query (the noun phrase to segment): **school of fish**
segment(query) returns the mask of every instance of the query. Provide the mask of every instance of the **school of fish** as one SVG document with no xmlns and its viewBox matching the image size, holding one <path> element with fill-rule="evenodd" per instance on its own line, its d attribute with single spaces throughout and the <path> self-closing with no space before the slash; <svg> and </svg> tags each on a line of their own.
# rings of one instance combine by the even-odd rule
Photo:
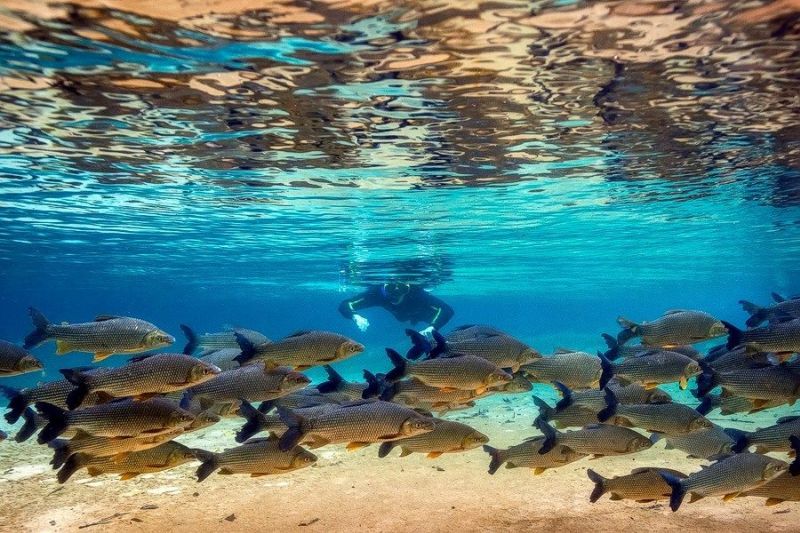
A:
<svg viewBox="0 0 800 533">
<path fill-rule="evenodd" d="M 482 448 L 489 456 L 489 475 L 501 468 L 527 468 L 538 474 L 582 459 L 639 453 L 663 439 L 667 446 L 711 463 L 690 474 L 662 467 L 638 467 L 627 475 L 608 478 L 589 468 L 591 503 L 608 493 L 611 500 L 667 501 L 676 512 L 688 494 L 690 503 L 710 496 L 764 498 L 767 505 L 800 500 L 800 416 L 781 417 L 776 424 L 750 432 L 715 425 L 705 415 L 717 408 L 722 415 L 747 414 L 796 403 L 800 389 L 800 297 L 783 298 L 773 292 L 773 303 L 763 306 L 740 301 L 749 316 L 744 329 L 699 310 L 671 310 L 649 322 L 635 322 L 620 316 L 618 336 L 601 335 L 608 349 L 594 354 L 560 348 L 547 357 L 495 326 L 469 325 L 426 336 L 408 329 L 411 347 L 404 356 L 390 347 L 385 350 L 392 368 L 385 374 L 364 370 L 364 382 L 348 382 L 330 365 L 364 352 L 364 345 L 332 331 L 302 331 L 274 341 L 253 330 L 243 329 L 200 335 L 181 324 L 188 343 L 179 353 L 151 352 L 174 344 L 176 339 L 149 322 L 137 318 L 103 315 L 90 322 L 53 324 L 38 310 L 30 308 L 33 327 L 22 347 L 0 340 L 0 378 L 44 370 L 44 366 L 29 350 L 52 339 L 58 355 L 88 351 L 98 362 L 116 354 L 142 354 L 117 367 L 60 368 L 63 379 L 20 390 L 0 385 L 9 402 L 5 418 L 11 425 L 23 420 L 12 440 L 22 443 L 38 433 L 37 442 L 53 449 L 52 465 L 61 484 L 84 468 L 89 476 L 117 473 L 122 480 L 199 461 L 196 475 L 199 482 L 214 474 L 247 474 L 253 477 L 286 473 L 312 465 L 319 459 L 311 450 L 341 443 L 351 450 L 376 444 L 378 456 L 424 454 L 430 458 Z M 469 408 L 488 395 L 529 393 L 534 383 L 550 385 L 562 396 L 555 406 L 534 395 L 532 425 L 538 433 L 506 450 L 492 447 L 488 436 L 463 423 L 441 418 L 451 411 Z M 186 447 L 174 438 L 211 426 L 225 417 L 241 417 L 244 421 L 233 446 L 220 452 Z M 674 383 L 686 390 L 694 379 L 697 408 L 676 402 L 659 385 Z M 329 379 L 314 386 L 302 371 L 323 365 Z M 715 338 L 724 341 L 702 354 L 692 346 Z M 0 431 L 0 441 L 10 437 Z"/>
</svg>

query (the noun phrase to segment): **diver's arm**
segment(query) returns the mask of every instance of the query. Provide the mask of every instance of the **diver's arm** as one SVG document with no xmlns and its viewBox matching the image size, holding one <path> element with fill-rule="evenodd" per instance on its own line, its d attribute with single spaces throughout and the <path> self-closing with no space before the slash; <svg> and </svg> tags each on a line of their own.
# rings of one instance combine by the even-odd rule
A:
<svg viewBox="0 0 800 533">
<path fill-rule="evenodd" d="M 431 327 L 438 330 L 447 324 L 454 314 L 453 309 L 445 302 L 435 297 L 431 296 L 430 306 L 431 306 L 433 313 L 433 317 L 430 323 Z"/>
<path fill-rule="evenodd" d="M 379 304 L 379 299 L 378 299 L 375 288 L 371 288 L 351 298 L 342 301 L 339 306 L 339 311 L 345 318 L 352 319 L 358 310 L 375 306 Z"/>
</svg>

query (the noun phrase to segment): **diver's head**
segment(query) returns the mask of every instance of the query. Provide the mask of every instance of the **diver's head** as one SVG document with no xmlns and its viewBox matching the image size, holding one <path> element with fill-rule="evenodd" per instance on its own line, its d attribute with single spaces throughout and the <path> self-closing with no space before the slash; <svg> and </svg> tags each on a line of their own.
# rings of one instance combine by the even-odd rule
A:
<svg viewBox="0 0 800 533">
<path fill-rule="evenodd" d="M 411 287 L 409 283 L 395 282 L 391 282 L 381 285 L 381 292 L 384 298 L 394 305 L 399 305 L 410 291 Z"/>
</svg>

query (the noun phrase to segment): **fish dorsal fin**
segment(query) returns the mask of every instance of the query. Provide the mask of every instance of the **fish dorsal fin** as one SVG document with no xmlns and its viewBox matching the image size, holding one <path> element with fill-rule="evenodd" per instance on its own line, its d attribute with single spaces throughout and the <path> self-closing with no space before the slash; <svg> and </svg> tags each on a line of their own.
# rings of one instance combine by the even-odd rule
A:
<svg viewBox="0 0 800 533">
<path fill-rule="evenodd" d="M 572 353 L 576 353 L 576 350 L 566 348 L 562 347 L 556 347 L 553 354 L 558 355 Z"/>
<path fill-rule="evenodd" d="M 119 318 L 123 318 L 122 317 L 115 315 L 110 315 L 103 314 L 95 316 L 94 321 L 97 322 L 101 322 L 115 319 Z"/>
<path fill-rule="evenodd" d="M 143 354 L 145 355 L 136 356 L 129 359 L 128 358 L 128 362 L 139 362 L 149 358 L 157 354 Z"/>
<path fill-rule="evenodd" d="M 302 336 L 311 333 L 311 330 L 300 330 L 294 332 L 286 337 L 287 338 L 292 338 Z"/>
<path fill-rule="evenodd" d="M 85 439 L 91 437 L 91 435 L 87 432 L 81 429 L 77 429 L 71 440 L 78 440 Z"/>
<path fill-rule="evenodd" d="M 631 470 L 630 474 L 640 474 L 652 471 L 652 467 L 638 467 Z"/>
<path fill-rule="evenodd" d="M 687 312 L 687 310 L 683 309 L 672 309 L 665 311 L 663 314 L 664 316 Z"/>
</svg>

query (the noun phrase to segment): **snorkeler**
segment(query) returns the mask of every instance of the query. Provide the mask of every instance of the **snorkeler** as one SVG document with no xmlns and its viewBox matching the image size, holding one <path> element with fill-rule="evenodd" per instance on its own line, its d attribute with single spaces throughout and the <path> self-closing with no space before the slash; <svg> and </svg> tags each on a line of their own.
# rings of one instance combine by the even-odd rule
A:
<svg viewBox="0 0 800 533">
<path fill-rule="evenodd" d="M 422 286 L 398 282 L 391 282 L 372 286 L 363 292 L 342 302 L 339 307 L 340 313 L 345 317 L 353 320 L 361 331 L 365 331 L 369 326 L 369 321 L 355 311 L 372 307 L 381 307 L 387 310 L 399 321 L 407 321 L 412 323 L 423 322 L 427 323 L 428 327 L 422 330 L 422 334 L 429 336 L 434 329 L 440 329 L 450 320 L 454 313 L 453 309 L 443 301 L 429 293 Z"/>
</svg>

